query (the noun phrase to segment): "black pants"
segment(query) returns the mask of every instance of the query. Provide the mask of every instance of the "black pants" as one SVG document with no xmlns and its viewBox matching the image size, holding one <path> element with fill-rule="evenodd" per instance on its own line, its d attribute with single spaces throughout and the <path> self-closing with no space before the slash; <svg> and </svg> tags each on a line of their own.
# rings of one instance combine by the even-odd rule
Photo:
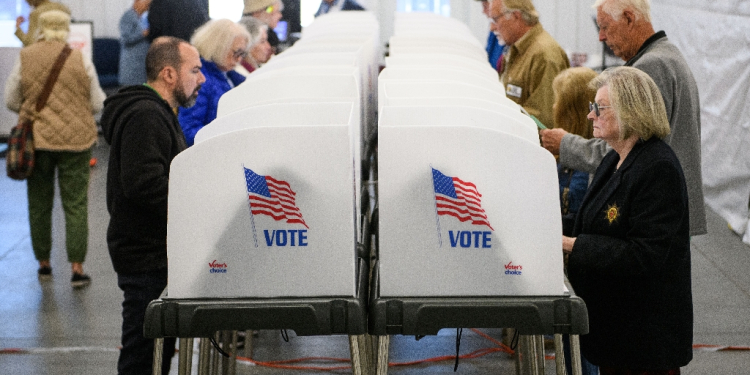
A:
<svg viewBox="0 0 750 375">
<path fill-rule="evenodd" d="M 118 285 L 124 294 L 123 308 L 122 313 L 123 319 L 121 343 L 122 347 L 118 361 L 118 375 L 135 375 L 152 374 L 153 360 L 154 340 L 144 338 L 143 333 L 144 320 L 146 308 L 151 301 L 159 298 L 167 284 L 167 269 L 144 273 L 118 274 Z M 162 368 L 162 375 L 169 374 L 171 360 L 175 352 L 175 338 L 164 338 L 164 346 Z"/>
</svg>

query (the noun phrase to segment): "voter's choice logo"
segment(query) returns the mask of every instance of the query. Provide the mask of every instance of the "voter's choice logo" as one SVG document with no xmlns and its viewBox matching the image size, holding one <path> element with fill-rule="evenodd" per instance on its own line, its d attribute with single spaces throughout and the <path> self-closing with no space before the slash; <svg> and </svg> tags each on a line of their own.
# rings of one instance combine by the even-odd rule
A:
<svg viewBox="0 0 750 375">
<path fill-rule="evenodd" d="M 522 275 L 523 270 L 523 266 L 519 265 L 514 265 L 512 261 L 507 264 L 504 265 L 505 271 L 505 275 L 514 275 L 518 276 Z"/>
<path fill-rule="evenodd" d="M 211 274 L 223 274 L 227 273 L 228 267 L 227 263 L 223 262 L 220 262 L 216 260 L 213 260 L 212 262 L 207 265 L 209 265 L 209 269 Z"/>
<path fill-rule="evenodd" d="M 481 204 L 482 195 L 475 184 L 456 177 L 447 176 L 435 168 L 431 168 L 432 172 L 438 239 L 440 247 L 442 246 L 441 216 L 450 216 L 462 223 L 472 224 L 477 229 L 469 230 L 448 230 L 449 238 L 451 247 L 472 248 L 492 248 L 492 235 L 493 229 Z M 450 225 L 451 221 L 444 223 Z"/>
<path fill-rule="evenodd" d="M 255 223 L 255 216 L 266 216 L 281 224 L 291 225 L 293 229 L 283 229 L 275 228 L 263 229 L 261 241 L 269 247 L 285 247 L 308 246 L 308 240 L 307 234 L 309 228 L 304 219 L 302 213 L 296 203 L 296 193 L 288 182 L 268 176 L 260 175 L 243 166 L 249 202 L 251 222 L 253 229 L 253 237 L 256 247 L 260 246 Z"/>
</svg>

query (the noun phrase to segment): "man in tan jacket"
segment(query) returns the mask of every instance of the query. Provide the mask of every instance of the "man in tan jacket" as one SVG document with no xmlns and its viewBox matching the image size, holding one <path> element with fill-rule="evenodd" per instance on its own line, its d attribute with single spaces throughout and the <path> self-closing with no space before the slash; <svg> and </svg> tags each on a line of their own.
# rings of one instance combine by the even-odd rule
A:
<svg viewBox="0 0 750 375">
<path fill-rule="evenodd" d="M 552 87 L 552 81 L 559 72 L 570 67 L 569 61 L 565 52 L 551 36 L 543 28 L 539 22 L 539 16 L 530 0 L 493 0 L 490 9 L 490 18 L 506 43 L 500 75 L 500 79 L 506 89 L 506 96 L 523 107 L 528 112 L 550 129 L 554 126 L 552 118 L 552 106 L 554 99 Z"/>
</svg>

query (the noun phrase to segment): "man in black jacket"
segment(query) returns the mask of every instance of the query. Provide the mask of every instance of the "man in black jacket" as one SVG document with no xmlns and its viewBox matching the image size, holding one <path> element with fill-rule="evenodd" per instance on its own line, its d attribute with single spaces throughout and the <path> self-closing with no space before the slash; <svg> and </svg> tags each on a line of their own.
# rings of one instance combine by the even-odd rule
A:
<svg viewBox="0 0 750 375">
<path fill-rule="evenodd" d="M 167 284 L 167 203 L 169 170 L 172 159 L 187 146 L 175 112 L 177 106 L 188 107 L 193 105 L 201 85 L 205 80 L 198 51 L 184 40 L 172 37 L 164 37 L 154 40 L 146 56 L 147 84 L 125 87 L 106 101 L 101 122 L 106 141 L 111 144 L 107 183 L 107 205 L 110 216 L 107 237 L 110 256 L 118 278 L 118 285 L 124 294 L 122 337 L 122 348 L 118 362 L 118 374 L 150 374 L 153 360 L 153 341 L 143 338 L 143 326 L 145 311 L 149 302 L 159 297 Z M 175 343 L 174 339 L 165 341 L 163 374 L 168 374 Z"/>
</svg>

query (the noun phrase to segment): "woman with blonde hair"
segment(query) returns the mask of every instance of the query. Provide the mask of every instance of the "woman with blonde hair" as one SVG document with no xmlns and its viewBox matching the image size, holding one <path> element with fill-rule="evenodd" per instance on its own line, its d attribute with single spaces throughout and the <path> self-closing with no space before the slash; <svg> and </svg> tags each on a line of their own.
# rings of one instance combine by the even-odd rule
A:
<svg viewBox="0 0 750 375">
<path fill-rule="evenodd" d="M 227 19 L 216 19 L 208 22 L 196 30 L 191 39 L 191 44 L 195 46 L 200 54 L 202 65 L 201 71 L 206 79 L 199 92 L 195 105 L 189 108 L 182 108 L 179 113 L 179 121 L 184 133 L 188 146 L 192 145 L 197 132 L 216 118 L 219 98 L 226 92 L 243 82 L 246 78 L 234 70 L 241 60 L 247 55 L 251 40 L 251 35 L 244 26 Z"/>
<path fill-rule="evenodd" d="M 34 8 L 30 13 L 29 18 L 28 32 L 23 32 L 21 25 L 27 20 L 22 16 L 17 17 L 16 22 L 16 29 L 15 34 L 25 47 L 37 41 L 40 35 L 39 16 L 47 11 L 56 10 L 62 11 L 70 15 L 71 13 L 68 7 L 59 3 L 46 0 L 25 0 L 29 5 Z"/>
<path fill-rule="evenodd" d="M 70 16 L 61 10 L 52 10 L 39 15 L 40 40 L 23 49 L 6 83 L 5 92 L 6 105 L 11 110 L 19 113 L 20 118 L 33 119 L 33 134 L 35 146 L 35 163 L 33 173 L 28 177 L 27 186 L 31 240 L 34 253 L 39 263 L 38 276 L 42 281 L 52 277 L 50 258 L 52 243 L 52 213 L 54 197 L 56 171 L 65 219 L 67 260 L 71 263 L 73 288 L 90 284 L 90 277 L 83 272 L 83 263 L 87 254 L 88 236 L 88 205 L 89 165 L 93 145 L 97 137 L 97 129 L 93 114 L 102 110 L 105 95 L 100 86 L 93 63 L 78 50 L 71 50 L 66 42 L 69 32 Z M 69 51 L 69 55 L 65 61 L 44 107 L 37 112 L 36 103 L 55 62 L 64 51 Z"/>
<path fill-rule="evenodd" d="M 681 166 L 674 152 L 662 139 L 669 134 L 670 129 L 662 96 L 654 81 L 642 71 L 627 66 L 606 70 L 592 82 L 597 91 L 595 101 L 591 103 L 588 118 L 593 120 L 593 136 L 605 140 L 612 149 L 604 158 L 597 169 L 577 216 L 571 236 L 563 236 L 562 250 L 569 255 L 568 278 L 575 291 L 587 304 L 590 333 L 581 337 L 582 356 L 599 367 L 602 375 L 621 374 L 676 375 L 692 358 L 693 317 L 688 203 L 686 183 Z"/>
<path fill-rule="evenodd" d="M 597 76 L 597 72 L 585 67 L 577 67 L 564 70 L 553 79 L 552 87 L 554 95 L 553 112 L 554 128 L 562 128 L 570 133 L 579 135 L 587 139 L 592 138 L 592 128 L 587 117 L 588 104 L 594 100 L 596 92 L 593 88 L 589 87 L 589 82 Z M 589 173 L 564 167 L 558 163 L 558 172 L 562 218 L 563 222 L 563 234 L 570 235 L 576 214 L 588 187 Z"/>
</svg>

